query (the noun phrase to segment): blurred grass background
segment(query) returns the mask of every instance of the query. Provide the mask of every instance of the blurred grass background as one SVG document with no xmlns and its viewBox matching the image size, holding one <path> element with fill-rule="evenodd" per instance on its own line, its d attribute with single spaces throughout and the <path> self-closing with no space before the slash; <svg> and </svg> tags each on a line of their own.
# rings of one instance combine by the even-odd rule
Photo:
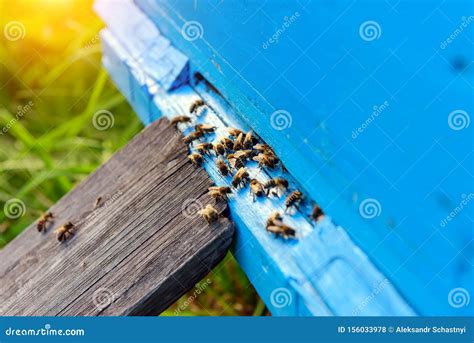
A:
<svg viewBox="0 0 474 343">
<path fill-rule="evenodd" d="M 4 246 L 85 177 L 99 166 L 142 129 L 142 125 L 125 100 L 109 79 L 100 62 L 100 43 L 98 33 L 102 24 L 92 11 L 92 0 L 0 0 L 0 15 L 1 40 L 0 49 L 0 204 L 1 210 L 9 199 L 20 199 L 25 205 L 26 211 L 19 219 L 6 218 L 4 211 L 0 211 L 0 247 Z M 191 291 L 170 308 L 164 315 L 257 315 L 267 314 L 265 307 L 244 274 L 229 253 L 223 262 Z M 107 110 L 113 113 L 115 120 L 114 126 L 106 131 L 98 131 L 92 124 L 92 117 L 98 110 Z"/>
</svg>

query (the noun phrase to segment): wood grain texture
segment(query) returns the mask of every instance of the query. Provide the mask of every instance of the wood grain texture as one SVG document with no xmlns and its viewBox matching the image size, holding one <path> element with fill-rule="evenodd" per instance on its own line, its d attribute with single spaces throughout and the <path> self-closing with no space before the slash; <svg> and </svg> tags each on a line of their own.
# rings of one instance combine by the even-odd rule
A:
<svg viewBox="0 0 474 343">
<path fill-rule="evenodd" d="M 154 315 L 163 311 L 210 271 L 226 254 L 233 236 L 233 226 L 225 217 L 210 226 L 197 215 L 186 215 L 192 210 L 213 202 L 206 193 L 212 182 L 204 171 L 187 162 L 187 148 L 181 142 L 181 135 L 169 126 L 168 120 L 162 119 L 149 126 L 129 144 L 50 209 L 55 214 L 55 221 L 45 234 L 37 232 L 35 222 L 0 252 L 0 315 Z M 54 230 L 69 219 L 77 226 L 76 234 L 68 241 L 62 244 L 57 241 Z M 95 199 L 102 197 L 101 205 L 94 210 Z M 224 211 L 225 204 L 217 204 L 217 209 Z"/>
</svg>

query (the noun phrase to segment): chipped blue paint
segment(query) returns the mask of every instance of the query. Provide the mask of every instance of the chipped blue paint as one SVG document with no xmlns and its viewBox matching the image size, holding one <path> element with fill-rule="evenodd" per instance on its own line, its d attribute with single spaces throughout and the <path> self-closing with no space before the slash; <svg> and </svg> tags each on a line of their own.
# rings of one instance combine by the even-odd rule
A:
<svg viewBox="0 0 474 343">
<path fill-rule="evenodd" d="M 343 223 L 357 243 L 353 242 L 344 229 L 337 225 L 329 218 L 312 228 L 305 220 L 295 223 L 305 233 L 301 240 L 289 244 L 269 238 L 262 229 L 263 223 L 255 204 L 250 204 L 242 197 L 230 202 L 231 211 L 238 228 L 235 255 L 262 297 L 274 314 L 289 315 L 332 315 L 408 315 L 414 313 L 391 284 L 394 283 L 422 314 L 462 314 L 463 309 L 459 310 L 448 306 L 446 300 L 448 289 L 435 279 L 429 288 L 423 289 L 418 286 L 429 279 L 432 269 L 423 271 L 422 258 L 418 256 L 395 271 L 384 264 L 392 266 L 412 255 L 403 242 L 393 242 L 390 235 L 381 241 L 371 222 L 365 221 L 346 204 L 346 194 L 353 192 L 352 182 L 347 186 L 346 172 L 352 172 L 354 156 L 346 157 L 345 146 L 334 151 L 333 138 L 323 124 L 318 127 L 317 134 L 308 141 L 320 149 L 316 158 L 313 151 L 295 141 L 295 133 L 308 129 L 307 121 L 294 123 L 294 127 L 284 131 L 268 130 L 269 108 L 251 93 L 257 91 L 237 80 L 241 77 L 219 54 L 210 56 L 206 49 L 201 49 L 202 41 L 195 42 L 183 41 L 180 31 L 178 11 L 186 9 L 185 1 L 164 14 L 160 6 L 168 7 L 168 2 L 153 3 L 138 1 L 172 41 L 192 59 L 183 67 L 182 60 L 176 58 L 180 72 L 169 73 L 176 76 L 176 87 L 164 87 L 157 78 L 162 73 L 151 75 L 162 68 L 174 69 L 171 65 L 154 60 L 154 54 L 147 54 L 147 58 L 136 59 L 131 55 L 121 57 L 124 49 L 116 49 L 116 45 L 133 46 L 137 43 L 121 42 L 136 39 L 136 26 L 121 22 L 120 16 L 106 20 L 109 30 L 114 31 L 114 26 L 120 26 L 120 38 L 104 34 L 104 64 L 121 90 L 141 117 L 147 117 L 146 123 L 162 115 L 170 116 L 186 109 L 192 98 L 198 95 L 206 99 L 217 117 L 240 127 L 250 126 L 274 147 L 292 173 L 310 194 L 329 209 L 329 213 Z M 219 100 L 219 96 L 188 77 L 197 69 L 212 82 L 232 105 Z M 280 286 L 292 291 L 292 305 L 281 308 L 272 304 L 271 295 Z M 264 78 L 265 72 L 258 63 L 252 64 L 253 76 Z M 129 90 L 122 90 L 124 65 L 128 72 Z M 364 247 L 377 262 L 378 269 L 356 245 Z M 290 93 L 284 96 L 276 91 L 280 98 L 276 101 L 294 100 Z M 205 167 L 216 182 L 220 180 L 210 167 Z M 269 210 L 279 204 L 267 203 L 261 211 Z M 341 188 L 348 191 L 339 198 L 335 196 Z M 307 107 L 301 113 L 313 113 Z M 381 249 L 388 243 L 391 250 Z M 232 43 L 239 47 L 241 39 Z M 131 7 L 126 10 L 132 16 L 133 12 Z M 337 122 L 343 129 L 346 123 Z M 236 2 L 228 6 L 242 6 Z M 319 168 L 319 173 L 315 176 L 313 171 Z M 388 280 L 379 270 L 389 275 Z M 253 61 L 249 55 L 245 61 Z M 365 189 L 357 189 L 364 195 Z M 383 214 L 387 210 L 384 201 Z M 293 150 L 295 142 L 299 149 Z M 344 158 L 334 157 L 340 153 Z M 373 254 L 376 249 L 384 251 Z M 147 81 L 140 82 L 144 75 Z M 325 153 L 328 158 L 320 159 Z M 354 205 L 359 205 L 360 197 Z M 196 11 L 202 17 L 206 15 Z"/>
</svg>

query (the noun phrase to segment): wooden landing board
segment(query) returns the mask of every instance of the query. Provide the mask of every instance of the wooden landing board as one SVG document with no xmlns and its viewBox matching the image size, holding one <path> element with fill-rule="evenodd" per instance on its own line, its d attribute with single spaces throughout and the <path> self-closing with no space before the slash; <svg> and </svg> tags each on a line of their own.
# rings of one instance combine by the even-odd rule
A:
<svg viewBox="0 0 474 343">
<path fill-rule="evenodd" d="M 149 126 L 129 144 L 50 209 L 55 214 L 55 222 L 46 233 L 38 233 L 35 222 L 0 252 L 0 315 L 154 315 L 163 311 L 210 271 L 226 254 L 233 236 L 233 225 L 224 217 L 210 226 L 194 212 L 202 206 L 214 202 L 206 193 L 212 182 L 206 173 L 188 162 L 186 146 L 181 142 L 181 135 L 170 126 L 168 120 L 162 119 Z M 58 243 L 54 230 L 69 219 L 78 227 L 76 233 L 68 242 Z M 101 205 L 94 209 L 94 203 L 98 197 L 102 197 Z M 220 204 L 215 207 L 223 212 L 225 205 Z"/>
</svg>

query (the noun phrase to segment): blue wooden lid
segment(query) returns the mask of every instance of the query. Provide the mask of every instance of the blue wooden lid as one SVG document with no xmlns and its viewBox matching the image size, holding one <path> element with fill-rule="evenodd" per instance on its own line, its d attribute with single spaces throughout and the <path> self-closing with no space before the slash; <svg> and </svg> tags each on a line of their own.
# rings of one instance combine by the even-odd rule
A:
<svg viewBox="0 0 474 343">
<path fill-rule="evenodd" d="M 472 241 L 473 189 L 472 127 L 469 123 L 473 108 L 473 15 L 473 4 L 468 1 L 409 1 L 385 2 L 363 1 L 229 1 L 188 2 L 136 0 L 137 4 L 154 20 L 157 26 L 223 94 L 242 116 L 282 157 L 290 171 L 333 218 L 345 227 L 353 238 L 418 309 L 427 314 L 444 313 L 462 314 L 468 307 L 458 308 L 446 300 L 451 291 L 461 287 L 467 295 L 472 292 L 473 245 Z"/>
<path fill-rule="evenodd" d="M 472 112 L 473 58 L 473 6 L 470 2 L 412 1 L 387 2 L 311 1 L 233 2 L 211 1 L 162 1 L 136 0 L 137 5 L 153 20 L 157 28 L 189 59 L 192 70 L 201 72 L 238 111 L 241 117 L 266 141 L 273 146 L 289 170 L 331 217 L 346 229 L 353 239 L 417 310 L 421 314 L 469 314 L 473 308 L 467 300 L 472 292 L 473 245 L 472 241 L 473 195 L 472 128 L 469 124 Z M 150 41 L 156 43 L 155 27 L 145 34 L 131 37 L 130 42 Z M 129 32 L 114 32 L 119 37 Z"/>
</svg>

